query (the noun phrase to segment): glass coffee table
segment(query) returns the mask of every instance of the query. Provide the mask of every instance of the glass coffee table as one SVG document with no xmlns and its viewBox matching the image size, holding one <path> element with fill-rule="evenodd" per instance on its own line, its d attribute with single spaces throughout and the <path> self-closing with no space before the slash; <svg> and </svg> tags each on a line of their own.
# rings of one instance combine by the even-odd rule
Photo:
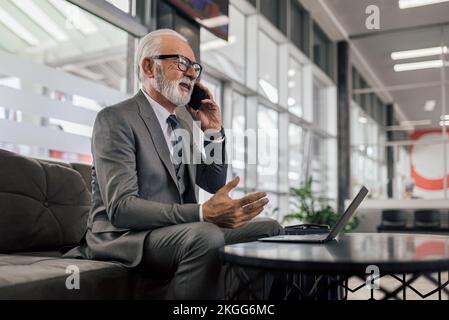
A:
<svg viewBox="0 0 449 320">
<path fill-rule="evenodd" d="M 254 270 L 281 275 L 286 279 L 283 298 L 287 299 L 293 295 L 301 299 L 315 299 L 322 290 L 333 290 L 338 289 L 340 294 L 335 299 L 346 299 L 349 291 L 354 292 L 368 286 L 371 292 L 371 298 L 374 298 L 374 291 L 379 290 L 384 294 L 382 299 L 407 299 L 407 288 L 424 298 L 437 293 L 440 300 L 443 292 L 449 296 L 448 281 L 442 282 L 441 275 L 449 270 L 449 237 L 436 235 L 383 233 L 353 233 L 339 236 L 336 240 L 323 244 L 253 242 L 227 245 L 222 248 L 221 253 L 224 260 L 227 264 L 240 270 L 237 274 L 240 281 L 239 291 L 245 290 L 250 292 L 249 296 L 256 299 L 261 296 L 252 289 L 251 283 L 253 280 L 245 270 Z M 435 287 L 428 292 L 420 292 L 414 285 L 419 278 L 425 278 Z M 396 279 L 397 285 L 393 288 L 384 286 L 381 278 L 388 275 Z M 348 287 L 348 278 L 358 277 L 364 283 L 360 286 L 355 288 Z M 304 278 L 309 279 L 309 284 L 304 288 Z M 227 298 L 231 299 L 238 295 L 234 295 Z M 310 285 L 310 278 L 314 279 Z"/>
</svg>

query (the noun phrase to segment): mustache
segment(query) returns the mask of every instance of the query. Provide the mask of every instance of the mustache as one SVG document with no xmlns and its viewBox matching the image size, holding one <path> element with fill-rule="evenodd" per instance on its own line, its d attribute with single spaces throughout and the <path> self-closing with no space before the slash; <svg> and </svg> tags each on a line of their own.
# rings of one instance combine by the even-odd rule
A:
<svg viewBox="0 0 449 320">
<path fill-rule="evenodd" d="M 191 86 L 189 87 L 193 87 L 195 82 L 189 78 L 188 77 L 184 77 L 184 78 L 177 80 L 177 84 L 179 85 L 180 84 L 185 84 Z"/>
</svg>

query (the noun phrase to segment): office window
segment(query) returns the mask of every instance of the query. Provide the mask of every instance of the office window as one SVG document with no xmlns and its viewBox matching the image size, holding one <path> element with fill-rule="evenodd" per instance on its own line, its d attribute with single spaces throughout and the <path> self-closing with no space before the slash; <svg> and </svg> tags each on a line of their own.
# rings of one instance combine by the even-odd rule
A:
<svg viewBox="0 0 449 320">
<path fill-rule="evenodd" d="M 395 198 L 401 199 L 405 198 L 406 185 L 414 182 L 411 176 L 410 168 L 412 159 L 412 155 L 409 148 L 406 146 L 396 146 L 394 154 L 395 186 L 394 194 Z M 434 196 L 425 192 L 419 197 L 424 198 L 434 198 Z M 412 194 L 416 195 L 418 190 L 413 190 Z M 443 173 L 443 168 L 440 168 L 440 174 Z"/>
<path fill-rule="evenodd" d="M 244 134 L 246 129 L 245 110 L 245 97 L 237 92 L 233 92 L 232 99 L 232 148 L 233 148 L 231 152 L 232 156 L 232 164 L 231 168 L 232 172 L 232 176 L 239 176 L 241 180 L 239 187 L 244 188 L 245 186 L 245 167 L 246 169 L 245 154 L 246 150 L 245 145 L 245 138 Z"/>
<path fill-rule="evenodd" d="M 312 191 L 316 198 L 333 207 L 335 207 L 337 198 L 337 171 L 335 163 L 336 151 L 337 150 L 336 145 L 337 142 L 335 138 L 325 136 L 320 133 L 309 131 L 304 133 L 304 146 L 302 149 L 302 167 L 305 168 L 301 170 L 300 182 L 303 186 L 306 180 L 312 177 Z"/>
<path fill-rule="evenodd" d="M 323 181 L 324 176 L 321 159 L 322 155 L 322 146 L 323 148 L 322 139 L 318 136 L 314 134 L 312 136 L 311 152 L 310 175 L 313 179 L 312 190 L 313 192 L 322 196 L 323 194 L 323 187 L 324 179 Z"/>
<path fill-rule="evenodd" d="M 130 13 L 130 8 L 131 0 L 105 0 L 108 2 L 112 4 L 116 7 L 118 8 L 126 13 Z"/>
<path fill-rule="evenodd" d="M 359 95 L 361 96 L 360 101 L 361 102 L 360 107 L 366 112 L 368 112 L 368 94 L 364 93 L 363 93 Z M 360 87 L 361 89 L 365 89 L 369 88 L 368 84 L 367 83 L 363 77 L 361 77 L 360 82 Z"/>
<path fill-rule="evenodd" d="M 351 144 L 355 145 L 359 145 L 363 144 L 364 139 L 362 135 L 363 131 L 362 132 L 363 127 L 361 127 L 363 121 L 363 124 L 366 120 L 357 104 L 355 102 L 351 104 L 351 111 L 350 122 L 351 126 L 350 130 L 351 134 Z"/>
<path fill-rule="evenodd" d="M 353 93 L 353 100 L 368 115 L 381 127 L 386 126 L 386 109 L 381 99 L 374 93 Z M 363 78 L 355 67 L 352 67 L 352 82 L 353 90 L 361 89 L 365 89 L 370 87 L 364 78 Z"/>
<path fill-rule="evenodd" d="M 264 96 L 274 103 L 278 103 L 279 99 L 278 94 L 278 51 L 277 44 L 263 32 L 259 30 L 259 51 L 258 61 L 259 71 L 259 92 Z"/>
<path fill-rule="evenodd" d="M 286 20 L 287 12 L 287 0 L 279 0 L 275 1 L 271 0 L 260 0 L 260 10 L 263 15 L 275 26 L 283 33 L 286 34 L 287 32 L 287 18 Z"/>
<path fill-rule="evenodd" d="M 327 91 L 327 87 L 317 79 L 313 79 L 313 121 L 320 129 L 326 130 L 327 120 L 327 97 L 326 99 Z"/>
<path fill-rule="evenodd" d="M 276 191 L 278 190 L 278 119 L 278 113 L 275 111 L 263 106 L 259 106 L 257 117 L 258 133 L 258 164 L 257 168 L 258 176 L 258 186 L 261 190 Z"/>
<path fill-rule="evenodd" d="M 356 68 L 354 67 L 352 67 L 352 82 L 353 90 L 360 89 L 361 87 L 361 77 Z M 359 105 L 361 105 L 361 94 L 354 93 L 353 96 L 353 100 Z"/>
<path fill-rule="evenodd" d="M 333 77 L 332 52 L 332 43 L 322 29 L 314 22 L 313 31 L 314 36 L 313 41 L 313 59 L 316 64 L 328 75 L 332 78 Z"/>
<path fill-rule="evenodd" d="M 365 98 L 366 106 L 365 107 L 366 112 L 370 117 L 374 119 L 373 114 L 373 104 L 372 106 L 374 94 L 373 93 L 369 93 L 365 95 L 366 100 Z M 367 89 L 369 86 L 368 84 Z"/>
<path fill-rule="evenodd" d="M 222 86 L 221 81 L 217 79 L 210 76 L 206 74 L 205 74 L 201 76 L 201 80 L 204 85 L 209 89 L 212 94 L 214 99 L 221 108 L 222 104 L 222 98 L 221 94 Z"/>
<path fill-rule="evenodd" d="M 85 79 L 106 85 L 122 92 L 126 92 L 126 61 L 128 34 L 119 29 L 72 4 L 67 1 L 59 0 L 26 1 L 4 0 L 2 4 L 2 14 L 9 18 L 7 24 L 0 24 L 0 49 L 18 56 L 26 57 L 34 62 L 57 68 Z"/>
<path fill-rule="evenodd" d="M 269 203 L 265 206 L 264 211 L 259 215 L 262 217 L 267 217 L 275 219 L 279 219 L 279 198 L 278 194 L 274 193 L 267 193 L 267 198 L 269 199 Z"/>
<path fill-rule="evenodd" d="M 257 7 L 257 0 L 248 0 L 250 4 L 251 3 L 256 9 Z"/>
<path fill-rule="evenodd" d="M 112 104 L 127 98 L 127 63 L 128 33 L 64 0 L 3 0 L 0 11 L 0 89 L 9 91 L 10 95 L 20 97 L 21 104 L 14 103 L 18 99 L 6 99 L 0 93 L 0 105 L 5 111 L 4 121 L 10 122 L 1 124 L 2 128 L 12 127 L 1 134 L 0 147 L 29 156 L 62 159 L 72 161 L 91 162 L 90 139 L 93 124 L 96 114 L 103 106 Z M 37 143 L 33 137 L 41 137 Z"/>
<path fill-rule="evenodd" d="M 304 145 L 303 129 L 299 126 L 290 122 L 289 127 L 289 165 L 288 175 L 289 181 L 289 188 L 299 188 L 303 180 L 304 174 L 303 169 Z"/>
<path fill-rule="evenodd" d="M 311 142 L 311 160 L 309 169 L 310 171 L 309 173 L 313 180 L 312 187 L 312 191 L 319 197 L 323 199 L 327 199 L 328 197 L 327 181 L 328 171 L 327 164 L 326 151 L 326 139 L 318 134 L 312 134 L 311 137 L 312 141 Z"/>
<path fill-rule="evenodd" d="M 309 57 L 309 32 L 310 28 L 308 22 L 308 17 L 307 13 L 300 5 L 298 1 L 291 1 L 291 9 L 290 13 L 291 17 L 290 19 L 291 23 L 291 39 L 294 44 L 304 53 Z"/>
<path fill-rule="evenodd" d="M 351 103 L 351 128 L 350 132 L 351 136 L 351 189 L 354 196 L 363 184 L 368 187 L 373 198 L 377 198 L 386 196 L 386 188 L 387 184 L 386 177 L 385 153 L 383 144 L 385 140 L 385 136 L 384 127 L 379 125 L 375 120 L 354 101 Z"/>
<path fill-rule="evenodd" d="M 374 93 L 371 93 L 370 95 L 371 105 L 369 114 L 374 121 L 379 125 L 382 125 L 381 116 L 381 112 L 383 108 L 383 104 L 379 104 L 379 100 L 378 96 Z"/>
<path fill-rule="evenodd" d="M 299 117 L 303 117 L 304 113 L 303 108 L 302 72 L 301 64 L 292 58 L 289 59 L 288 80 L 288 103 L 289 111 L 298 116 Z"/>
<path fill-rule="evenodd" d="M 234 6 L 230 5 L 229 8 L 229 33 L 228 42 L 217 37 L 207 30 L 202 27 L 200 32 L 201 42 L 200 48 L 202 61 L 230 77 L 242 83 L 245 81 L 245 34 L 246 30 L 245 21 L 245 15 L 235 8 Z"/>
<path fill-rule="evenodd" d="M 245 196 L 245 192 L 243 190 L 239 189 L 234 189 L 231 191 L 231 195 L 230 195 L 232 199 L 237 199 L 241 198 Z"/>
<path fill-rule="evenodd" d="M 386 127 L 386 108 L 381 99 L 377 96 L 376 97 L 376 101 L 377 119 L 377 123 L 381 126 L 379 127 L 384 128 L 385 125 Z"/>
</svg>

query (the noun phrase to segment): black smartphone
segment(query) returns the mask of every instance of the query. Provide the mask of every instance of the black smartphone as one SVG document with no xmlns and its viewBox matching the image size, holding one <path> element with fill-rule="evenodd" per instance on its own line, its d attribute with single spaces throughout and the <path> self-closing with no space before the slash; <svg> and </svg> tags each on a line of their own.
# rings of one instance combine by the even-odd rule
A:
<svg viewBox="0 0 449 320">
<path fill-rule="evenodd" d="M 188 104 L 192 109 L 196 110 L 200 109 L 201 103 L 202 100 L 210 98 L 209 97 L 209 96 L 206 92 L 206 91 L 202 89 L 197 85 L 195 83 L 191 96 L 191 98 Z"/>
</svg>

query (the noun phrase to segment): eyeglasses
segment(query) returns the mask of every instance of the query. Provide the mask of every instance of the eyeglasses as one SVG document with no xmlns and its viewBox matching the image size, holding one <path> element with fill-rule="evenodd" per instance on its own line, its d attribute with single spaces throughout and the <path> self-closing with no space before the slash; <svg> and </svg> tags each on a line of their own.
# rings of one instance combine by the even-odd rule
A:
<svg viewBox="0 0 449 320">
<path fill-rule="evenodd" d="M 197 78 L 201 75 L 202 71 L 202 66 L 199 64 L 191 61 L 191 60 L 184 56 L 176 54 L 168 54 L 166 55 L 159 55 L 153 56 L 150 58 L 155 59 L 161 59 L 159 60 L 168 59 L 176 59 L 177 65 L 180 71 L 185 72 L 187 72 L 188 69 L 192 67 L 194 69 L 195 73 L 195 77 Z"/>
</svg>

